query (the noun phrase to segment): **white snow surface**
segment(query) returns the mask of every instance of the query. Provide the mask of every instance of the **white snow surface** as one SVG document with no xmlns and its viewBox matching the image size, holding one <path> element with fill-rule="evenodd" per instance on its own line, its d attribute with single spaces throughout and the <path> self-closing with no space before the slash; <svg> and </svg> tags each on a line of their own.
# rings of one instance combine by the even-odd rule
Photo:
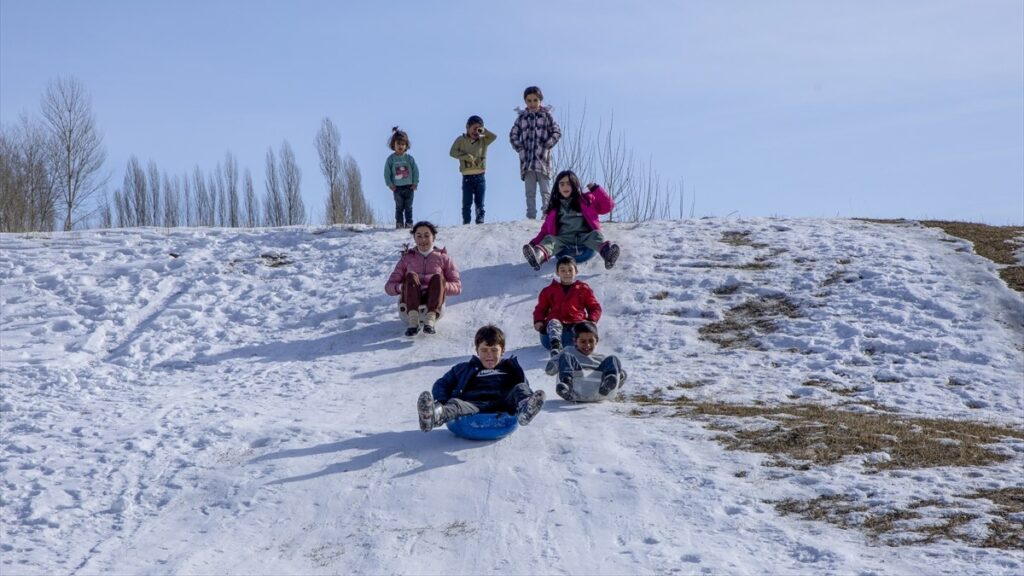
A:
<svg viewBox="0 0 1024 576">
<path fill-rule="evenodd" d="M 404 338 L 393 298 L 382 292 L 408 231 L 347 227 L 271 229 L 128 229 L 45 235 L 0 235 L 0 277 L 2 281 L 0 439 L 0 574 L 724 574 L 1024 574 L 1024 553 L 950 541 L 894 546 L 873 542 L 865 532 L 779 513 L 771 502 L 839 494 L 899 507 L 916 498 L 946 501 L 977 490 L 1023 486 L 1024 442 L 1010 438 L 998 446 L 1013 458 L 985 467 L 871 471 L 864 466 L 890 458 L 885 452 L 802 470 L 763 466 L 769 455 L 726 449 L 705 421 L 668 415 L 636 418 L 634 394 L 655 394 L 681 382 L 700 383 L 684 392 L 694 399 L 744 404 L 808 402 L 873 410 L 871 400 L 908 415 L 972 420 L 1024 427 L 1024 299 L 1000 282 L 995 264 L 971 253 L 968 243 L 914 223 L 887 225 L 852 220 L 706 219 L 605 225 L 605 234 L 623 247 L 618 266 L 608 272 L 596 258 L 579 270 L 604 306 L 599 352 L 618 354 L 630 376 L 620 399 L 577 406 L 558 399 L 530 318 L 538 293 L 552 278 L 551 264 L 536 273 L 523 262 L 519 246 L 537 232 L 533 221 L 441 228 L 436 244 L 447 248 L 462 272 L 463 294 L 450 298 L 436 334 Z M 442 428 L 425 434 L 416 427 L 415 399 L 453 364 L 470 359 L 475 329 L 491 321 L 503 328 L 533 387 L 547 391 L 549 400 L 532 424 L 497 442 L 469 442 Z M 700 338 L 698 330 L 751 297 L 784 295 L 799 307 L 799 316 L 777 318 L 777 331 L 760 337 L 761 349 L 725 349 Z M 856 393 L 840 395 L 810 381 L 833 382 Z M 724 244 L 723 233 L 743 234 L 748 243 Z M 964 528 L 984 534 L 986 522 Z"/>
</svg>

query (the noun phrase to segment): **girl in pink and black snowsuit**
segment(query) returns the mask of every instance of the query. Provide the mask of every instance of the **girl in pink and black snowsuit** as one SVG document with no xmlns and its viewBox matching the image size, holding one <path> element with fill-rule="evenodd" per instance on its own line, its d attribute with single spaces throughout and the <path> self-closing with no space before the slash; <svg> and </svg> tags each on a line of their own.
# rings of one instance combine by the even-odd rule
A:
<svg viewBox="0 0 1024 576">
<path fill-rule="evenodd" d="M 416 223 L 411 229 L 416 245 L 405 251 L 386 282 L 385 293 L 399 297 L 400 314 L 407 317 L 409 326 L 405 332 L 406 336 L 414 336 L 419 333 L 423 322 L 422 330 L 428 334 L 435 334 L 435 324 L 441 313 L 446 297 L 461 294 L 461 280 L 457 266 L 444 249 L 434 247 L 437 229 L 431 222 L 422 221 Z"/>
<path fill-rule="evenodd" d="M 581 245 L 601 254 L 606 270 L 613 267 L 620 253 L 620 246 L 605 239 L 600 229 L 599 216 L 610 212 L 614 207 L 614 201 L 601 186 L 594 183 L 587 184 L 587 192 L 583 192 L 578 178 L 571 170 L 558 173 L 545 212 L 546 216 L 538 235 L 523 247 L 523 254 L 529 264 L 537 271 L 546 260 L 565 249 Z"/>
</svg>

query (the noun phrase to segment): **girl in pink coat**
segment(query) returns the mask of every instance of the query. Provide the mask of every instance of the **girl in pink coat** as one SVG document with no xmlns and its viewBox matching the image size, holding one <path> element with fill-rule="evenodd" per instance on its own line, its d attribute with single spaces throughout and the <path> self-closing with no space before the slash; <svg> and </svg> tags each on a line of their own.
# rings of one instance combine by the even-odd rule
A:
<svg viewBox="0 0 1024 576">
<path fill-rule="evenodd" d="M 572 171 L 566 170 L 557 175 L 545 212 L 546 216 L 538 235 L 523 247 L 523 253 L 528 263 L 537 271 L 546 260 L 565 249 L 582 245 L 599 253 L 604 261 L 605 269 L 613 268 L 620 252 L 619 245 L 605 240 L 600 228 L 599 215 L 610 213 L 614 206 L 614 201 L 601 186 L 591 183 L 587 185 L 587 192 L 583 192 L 578 178 Z"/>
<path fill-rule="evenodd" d="M 431 222 L 422 221 L 416 223 L 411 230 L 416 246 L 405 251 L 386 282 L 385 291 L 388 295 L 399 296 L 400 315 L 407 318 L 409 326 L 405 332 L 406 336 L 414 336 L 422 330 L 428 334 L 434 334 L 436 322 L 440 315 L 446 297 L 461 294 L 461 282 L 458 268 L 444 249 L 433 246 L 438 229 Z"/>
</svg>

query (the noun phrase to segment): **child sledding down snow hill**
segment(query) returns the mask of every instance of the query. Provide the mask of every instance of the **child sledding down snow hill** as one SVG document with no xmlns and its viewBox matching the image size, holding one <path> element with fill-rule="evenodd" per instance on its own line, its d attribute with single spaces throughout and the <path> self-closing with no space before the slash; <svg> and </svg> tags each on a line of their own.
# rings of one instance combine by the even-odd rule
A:
<svg viewBox="0 0 1024 576">
<path fill-rule="evenodd" d="M 461 280 L 457 266 L 444 249 L 434 247 L 437 229 L 431 222 L 422 221 L 415 224 L 411 229 L 416 245 L 405 251 L 385 284 L 385 292 L 392 296 L 399 296 L 400 316 L 407 318 L 409 326 L 405 332 L 405 336 L 414 336 L 422 330 L 428 334 L 435 334 L 435 323 L 441 315 L 446 297 L 461 294 Z"/>
<path fill-rule="evenodd" d="M 587 192 L 583 192 L 578 178 L 571 170 L 558 173 L 545 212 L 545 218 L 538 235 L 523 247 L 523 253 L 528 263 L 537 271 L 546 260 L 566 250 L 582 246 L 599 253 L 604 261 L 605 268 L 609 269 L 614 266 L 620 251 L 619 246 L 605 239 L 600 227 L 599 216 L 610 212 L 614 207 L 614 201 L 601 186 L 591 183 L 587 185 Z"/>
<path fill-rule="evenodd" d="M 557 395 L 568 401 L 598 401 L 608 398 L 615 391 L 622 388 L 628 376 L 615 355 L 607 356 L 595 353 L 599 338 L 597 327 L 593 322 L 585 321 L 575 325 L 573 345 L 565 348 L 558 356 L 549 361 L 544 371 L 550 375 L 558 374 Z"/>
<path fill-rule="evenodd" d="M 515 357 L 503 359 L 505 348 L 505 336 L 501 329 L 491 324 L 478 329 L 474 339 L 476 354 L 468 361 L 457 364 L 433 384 L 432 391 L 423 391 L 418 399 L 417 408 L 420 428 L 425 432 L 460 417 L 485 412 L 505 412 L 516 415 L 519 425 L 527 425 L 540 412 L 545 399 L 544 390 L 532 391 L 524 373 Z"/>
<path fill-rule="evenodd" d="M 561 256 L 556 263 L 556 274 L 558 278 L 541 291 L 533 315 L 534 327 L 540 334 L 540 340 L 543 347 L 550 350 L 554 356 L 564 347 L 571 345 L 574 337 L 573 328 L 576 324 L 585 320 L 596 322 L 601 318 L 602 309 L 591 288 L 587 283 L 576 279 L 578 270 L 575 260 L 570 256 Z"/>
</svg>

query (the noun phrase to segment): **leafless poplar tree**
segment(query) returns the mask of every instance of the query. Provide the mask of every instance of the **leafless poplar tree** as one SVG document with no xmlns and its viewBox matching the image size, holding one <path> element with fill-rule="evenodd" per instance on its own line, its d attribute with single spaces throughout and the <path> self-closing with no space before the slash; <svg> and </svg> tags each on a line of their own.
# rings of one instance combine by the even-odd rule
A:
<svg viewBox="0 0 1024 576">
<path fill-rule="evenodd" d="M 178 176 L 174 176 L 173 182 L 168 175 L 164 173 L 163 178 L 163 226 L 169 228 L 180 226 L 180 180 Z"/>
<path fill-rule="evenodd" d="M 208 177 L 208 188 L 213 206 L 214 218 L 214 226 L 226 226 L 227 215 L 225 190 L 222 167 L 218 164 Z"/>
<path fill-rule="evenodd" d="M 244 202 L 245 210 L 244 223 L 246 227 L 255 227 L 259 225 L 259 205 L 255 194 L 252 177 L 250 170 L 246 167 L 244 175 L 244 190 L 245 198 Z"/>
<path fill-rule="evenodd" d="M 281 145 L 280 160 L 280 180 L 285 200 L 285 213 L 287 225 L 302 225 L 307 223 L 306 209 L 301 194 L 301 172 L 292 149 L 286 140 Z"/>
<path fill-rule="evenodd" d="M 196 220 L 194 200 L 194 196 L 189 176 L 186 172 L 182 179 L 182 191 L 181 202 L 184 214 L 184 224 L 188 227 L 193 227 L 197 225 Z"/>
<path fill-rule="evenodd" d="M 200 168 L 197 164 L 194 168 L 192 181 L 193 183 L 193 208 L 195 220 L 194 226 L 214 226 L 214 218 L 213 205 L 206 184 L 206 180 Z"/>
<path fill-rule="evenodd" d="M 159 225 L 162 219 L 161 190 L 161 179 L 159 169 L 154 161 L 150 159 L 147 165 L 148 189 L 149 197 L 148 204 L 147 226 L 155 226 Z"/>
<path fill-rule="evenodd" d="M 340 152 L 340 136 L 337 129 L 329 118 L 325 117 L 316 138 L 315 142 L 319 157 L 321 171 L 326 180 L 328 196 L 326 205 L 327 211 L 326 220 L 327 224 L 343 223 L 348 221 L 350 212 L 348 209 L 346 199 L 343 194 L 342 175 L 342 162 Z"/>
<path fill-rule="evenodd" d="M 265 177 L 264 224 L 269 227 L 285 226 L 285 213 L 284 200 L 281 188 L 276 157 L 272 148 L 268 148 L 265 165 Z"/>
<path fill-rule="evenodd" d="M 237 161 L 229 150 L 225 157 L 224 172 L 227 200 L 227 215 L 228 219 L 227 226 L 234 227 L 240 227 L 239 184 L 239 178 Z"/>
<path fill-rule="evenodd" d="M 374 216 L 365 199 L 361 182 L 361 172 L 355 160 L 350 155 L 346 155 L 343 161 L 343 188 L 350 211 L 349 221 L 354 223 L 373 224 L 375 220 Z"/>
<path fill-rule="evenodd" d="M 134 227 L 151 225 L 148 219 L 151 213 L 148 206 L 150 198 L 147 188 L 146 174 L 136 156 L 131 156 L 127 165 L 122 186 L 122 196 L 119 203 L 123 205 L 124 221 L 119 220 L 119 227 Z"/>
<path fill-rule="evenodd" d="M 76 222 L 85 217 L 82 213 L 84 204 L 106 183 L 99 175 L 107 155 L 101 137 L 96 127 L 89 97 L 83 85 L 76 79 L 68 77 L 52 81 L 42 99 L 42 115 L 48 126 L 51 140 L 51 171 L 64 214 L 64 231 L 70 231 Z"/>
</svg>

